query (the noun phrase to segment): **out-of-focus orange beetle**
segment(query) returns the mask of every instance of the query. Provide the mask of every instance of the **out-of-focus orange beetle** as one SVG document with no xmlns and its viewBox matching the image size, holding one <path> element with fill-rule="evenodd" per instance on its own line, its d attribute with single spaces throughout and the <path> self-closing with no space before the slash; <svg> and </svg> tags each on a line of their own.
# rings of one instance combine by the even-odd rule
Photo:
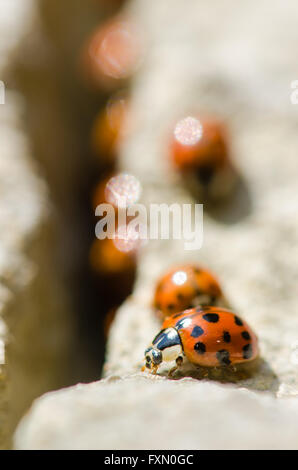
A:
<svg viewBox="0 0 298 470">
<path fill-rule="evenodd" d="M 129 131 L 129 106 L 127 97 L 124 93 L 120 93 L 113 96 L 108 102 L 104 109 L 99 112 L 95 119 L 91 132 L 91 146 L 94 152 L 94 154 L 98 156 L 102 162 L 106 162 L 111 165 L 115 165 L 117 161 L 118 147 Z"/>
<path fill-rule="evenodd" d="M 171 160 L 175 168 L 182 174 L 187 177 L 191 177 L 196 183 L 200 191 L 214 199 L 228 194 L 234 185 L 235 177 L 235 173 L 230 160 L 225 126 L 215 118 L 205 117 L 195 115 L 185 117 L 176 123 L 171 137 L 170 148 L 170 152 Z"/>
<path fill-rule="evenodd" d="M 180 312 L 188 308 L 199 306 L 209 305 L 226 306 L 226 302 L 223 295 L 220 285 L 214 275 L 201 266 L 189 264 L 175 266 L 168 271 L 159 279 L 156 287 L 154 299 L 154 305 L 159 317 L 164 318 L 175 313 Z"/>
<path fill-rule="evenodd" d="M 88 82 L 107 89 L 118 87 L 120 82 L 132 76 L 137 68 L 141 58 L 141 53 L 142 47 L 141 45 L 140 34 L 132 21 L 127 18 L 117 16 L 98 27 L 88 40 L 83 52 L 83 70 L 87 78 Z"/>
</svg>

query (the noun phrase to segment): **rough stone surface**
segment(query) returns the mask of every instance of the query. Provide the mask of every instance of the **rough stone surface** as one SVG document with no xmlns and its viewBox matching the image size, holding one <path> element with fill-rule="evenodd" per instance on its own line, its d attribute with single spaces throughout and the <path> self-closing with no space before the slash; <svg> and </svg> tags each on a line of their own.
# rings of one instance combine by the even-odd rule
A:
<svg viewBox="0 0 298 470">
<path fill-rule="evenodd" d="M 107 376 L 133 374 L 139 370 L 144 350 L 159 327 L 151 308 L 152 293 L 156 279 L 165 268 L 178 261 L 197 260 L 216 272 L 232 307 L 251 324 L 259 336 L 262 358 L 260 369 L 249 378 L 232 385 L 186 379 L 173 381 L 163 378 L 141 375 L 112 379 L 51 394 L 38 400 L 19 428 L 16 439 L 17 448 L 226 448 L 297 448 L 298 378 L 298 353 L 297 268 L 298 226 L 297 221 L 298 201 L 297 188 L 298 108 L 290 103 L 291 81 L 298 77 L 294 58 L 298 37 L 298 4 L 289 0 L 286 10 L 283 3 L 266 0 L 255 2 L 220 0 L 213 2 L 166 0 L 155 2 L 136 0 L 131 4 L 148 38 L 148 54 L 133 84 L 133 109 L 137 115 L 135 134 L 123 145 L 122 167 L 140 178 L 144 189 L 143 202 L 192 202 L 191 196 L 170 169 L 166 157 L 166 136 L 174 117 L 198 109 L 221 116 L 229 125 L 233 158 L 241 179 L 234 199 L 216 209 L 205 210 L 203 248 L 196 252 L 184 252 L 182 241 L 149 242 L 140 258 L 138 279 L 133 294 L 119 310 L 110 334 L 105 372 Z"/>
<path fill-rule="evenodd" d="M 18 429 L 15 440 L 17 448 L 26 449 L 181 449 L 250 449 L 275 448 L 288 449 L 297 448 L 298 443 L 297 430 L 298 407 L 296 399 L 281 400 L 276 409 L 276 400 L 270 396 L 243 390 L 235 390 L 231 386 L 221 387 L 211 382 L 186 379 L 172 381 L 156 376 L 147 377 L 139 374 L 123 378 L 112 376 L 108 379 L 86 385 L 80 385 L 43 396 L 35 404 L 29 416 L 25 417 Z"/>
</svg>

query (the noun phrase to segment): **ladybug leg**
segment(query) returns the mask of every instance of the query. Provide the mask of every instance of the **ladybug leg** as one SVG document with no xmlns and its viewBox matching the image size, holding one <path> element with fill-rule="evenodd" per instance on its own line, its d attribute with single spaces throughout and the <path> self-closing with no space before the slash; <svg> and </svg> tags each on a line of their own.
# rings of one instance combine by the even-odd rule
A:
<svg viewBox="0 0 298 470">
<path fill-rule="evenodd" d="M 181 366 L 183 362 L 183 358 L 180 356 L 176 358 L 176 366 L 175 366 L 171 369 L 170 370 L 168 373 L 168 377 L 172 377 L 174 372 Z"/>
<path fill-rule="evenodd" d="M 156 365 L 152 367 L 152 374 L 155 375 L 157 374 L 158 365 Z"/>
<path fill-rule="evenodd" d="M 198 371 L 200 378 L 203 377 L 201 378 L 209 377 L 209 374 L 208 369 L 207 369 L 203 367 L 199 366 L 195 369 Z"/>
<path fill-rule="evenodd" d="M 179 356 L 176 360 L 177 367 L 180 367 L 182 365 L 183 361 L 183 357 Z"/>
<path fill-rule="evenodd" d="M 170 369 L 168 373 L 168 377 L 173 377 L 173 373 L 179 368 L 176 366 L 174 366 L 174 367 Z"/>
</svg>

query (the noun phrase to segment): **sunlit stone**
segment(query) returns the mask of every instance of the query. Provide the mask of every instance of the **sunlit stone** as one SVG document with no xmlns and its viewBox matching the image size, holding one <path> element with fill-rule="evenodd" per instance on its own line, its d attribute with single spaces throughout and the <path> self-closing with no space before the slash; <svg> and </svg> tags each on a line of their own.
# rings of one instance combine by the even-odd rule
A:
<svg viewBox="0 0 298 470">
<path fill-rule="evenodd" d="M 108 102 L 106 108 L 106 113 L 109 125 L 112 130 L 119 133 L 124 133 L 122 128 L 126 118 L 127 110 L 127 97 L 123 94 L 119 94 L 112 97 Z"/>
</svg>

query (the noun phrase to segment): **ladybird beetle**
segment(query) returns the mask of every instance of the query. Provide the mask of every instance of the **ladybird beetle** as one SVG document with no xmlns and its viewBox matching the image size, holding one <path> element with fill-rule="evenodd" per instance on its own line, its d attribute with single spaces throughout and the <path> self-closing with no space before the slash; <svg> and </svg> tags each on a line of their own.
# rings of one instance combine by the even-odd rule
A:
<svg viewBox="0 0 298 470">
<path fill-rule="evenodd" d="M 117 16 L 98 26 L 88 39 L 82 51 L 81 68 L 83 73 L 89 84 L 102 87 L 107 90 L 115 88 L 119 82 L 130 78 L 138 67 L 142 57 L 142 41 L 140 37 L 140 33 L 133 21 L 126 17 Z"/>
<path fill-rule="evenodd" d="M 176 365 L 169 372 L 169 376 L 187 360 L 192 364 L 204 367 L 216 367 L 233 365 L 248 362 L 258 358 L 258 344 L 257 337 L 249 326 L 237 315 L 226 309 L 214 307 L 198 307 L 193 309 L 189 309 L 166 318 L 161 330 L 153 340 L 151 346 L 145 350 L 145 367 L 155 373 L 162 362 L 170 362 L 175 361 Z"/>
<path fill-rule="evenodd" d="M 177 122 L 171 138 L 170 149 L 170 154 L 173 165 L 181 173 L 188 178 L 188 186 L 191 190 L 192 185 L 197 193 L 201 196 L 208 193 L 208 197 L 216 199 L 227 195 L 234 186 L 235 178 L 235 172 L 230 161 L 226 130 L 223 124 L 214 118 L 197 116 L 195 115 L 186 117 Z"/>
<path fill-rule="evenodd" d="M 228 158 L 228 151 L 225 131 L 223 125 L 213 118 L 205 118 L 188 116 L 177 123 L 174 132 L 174 139 L 172 142 L 172 158 L 175 165 L 182 171 L 193 170 L 198 170 L 202 180 L 207 182 L 215 168 L 224 165 Z"/>
<path fill-rule="evenodd" d="M 100 161 L 104 160 L 112 166 L 116 165 L 118 147 L 127 135 L 129 132 L 129 108 L 128 99 L 125 93 L 121 92 L 113 96 L 108 102 L 106 107 L 98 113 L 93 124 L 91 134 L 91 145 L 95 155 L 99 155 Z"/>
<path fill-rule="evenodd" d="M 107 275 L 123 273 L 127 272 L 134 269 L 136 261 L 134 252 L 124 252 L 118 249 L 113 240 L 108 238 L 101 240 L 96 238 L 93 242 L 90 249 L 89 258 L 90 264 L 94 272 L 103 273 Z"/>
<path fill-rule="evenodd" d="M 92 202 L 94 209 L 101 204 L 111 204 L 116 212 L 119 208 L 124 209 L 130 206 L 137 203 L 140 197 L 142 190 L 142 186 L 139 180 L 135 176 L 125 173 L 119 173 L 117 174 L 111 174 L 100 182 L 96 186 L 92 196 Z"/>
<path fill-rule="evenodd" d="M 154 298 L 154 306 L 162 319 L 174 313 L 180 312 L 186 309 L 201 305 L 220 306 L 224 307 L 226 304 L 219 284 L 213 274 L 199 266 L 189 264 L 176 266 L 170 270 L 158 281 Z"/>
</svg>

